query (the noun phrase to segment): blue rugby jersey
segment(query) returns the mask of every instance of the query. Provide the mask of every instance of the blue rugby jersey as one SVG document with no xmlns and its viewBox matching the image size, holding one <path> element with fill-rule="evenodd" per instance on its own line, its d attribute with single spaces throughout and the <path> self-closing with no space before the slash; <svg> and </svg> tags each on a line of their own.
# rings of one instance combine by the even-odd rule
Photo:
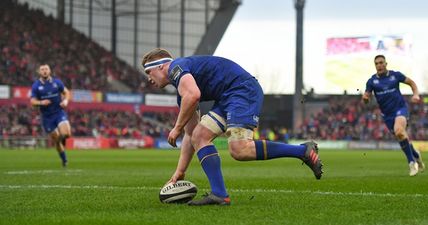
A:
<svg viewBox="0 0 428 225">
<path fill-rule="evenodd" d="M 188 57 L 178 58 L 171 62 L 168 73 L 169 80 L 173 86 L 178 87 L 181 77 L 185 74 L 190 73 L 194 78 L 201 92 L 201 101 L 220 100 L 223 94 L 237 86 L 244 81 L 255 77 L 251 75 L 235 62 L 221 57 L 213 56 L 192 56 Z M 180 98 L 177 99 L 180 105 Z"/>
<path fill-rule="evenodd" d="M 399 83 L 405 81 L 406 77 L 401 72 L 389 70 L 386 75 L 382 76 L 374 75 L 367 81 L 366 86 L 366 92 L 370 93 L 373 91 L 380 108 L 380 109 L 384 116 L 393 115 L 400 109 L 407 106 L 405 101 L 399 89 Z"/>
<path fill-rule="evenodd" d="M 47 99 L 51 101 L 51 104 L 44 106 L 40 106 L 40 110 L 43 116 L 47 116 L 58 112 L 62 110 L 60 103 L 62 100 L 61 94 L 64 90 L 64 85 L 59 79 L 51 77 L 51 79 L 46 81 L 42 82 L 38 79 L 34 82 L 32 86 L 31 97 L 39 100 L 43 100 Z"/>
</svg>

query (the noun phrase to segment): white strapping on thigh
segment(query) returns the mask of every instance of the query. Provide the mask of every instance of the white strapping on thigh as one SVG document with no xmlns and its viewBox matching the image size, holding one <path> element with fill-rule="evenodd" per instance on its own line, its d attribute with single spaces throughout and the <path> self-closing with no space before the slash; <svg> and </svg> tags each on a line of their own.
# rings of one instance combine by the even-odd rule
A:
<svg viewBox="0 0 428 225">
<path fill-rule="evenodd" d="M 242 140 L 252 140 L 253 138 L 253 131 L 249 129 L 240 127 L 230 127 L 232 128 L 228 128 L 226 132 L 226 136 L 228 137 L 228 142 Z"/>
<path fill-rule="evenodd" d="M 224 129 L 226 128 L 226 123 L 225 119 L 214 112 L 210 111 L 209 113 L 203 116 L 202 117 L 200 123 L 200 124 L 212 131 L 214 134 L 219 135 L 223 133 L 224 133 Z"/>
</svg>

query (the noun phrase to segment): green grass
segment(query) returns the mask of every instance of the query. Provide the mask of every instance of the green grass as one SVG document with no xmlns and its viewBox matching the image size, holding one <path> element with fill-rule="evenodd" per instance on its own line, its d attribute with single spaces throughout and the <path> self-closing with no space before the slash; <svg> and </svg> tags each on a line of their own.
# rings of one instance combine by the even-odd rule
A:
<svg viewBox="0 0 428 225">
<path fill-rule="evenodd" d="M 228 207 L 211 206 L 205 207 L 189 207 L 185 205 L 170 205 L 160 203 L 158 199 L 159 189 L 170 177 L 174 170 L 179 152 L 175 151 L 117 150 L 107 151 L 67 151 L 70 163 L 67 169 L 61 169 L 59 159 L 54 150 L 0 150 L 0 224 L 62 224 L 201 224 L 342 224 L 428 224 L 428 172 L 412 177 L 408 177 L 408 170 L 404 155 L 398 151 L 332 151 L 324 150 L 320 153 L 325 165 L 325 174 L 321 180 L 316 180 L 308 168 L 295 159 L 280 159 L 261 162 L 240 162 L 232 160 L 226 151 L 221 151 L 224 177 L 232 200 L 232 206 Z M 209 185 L 198 163 L 194 158 L 186 177 L 200 188 L 198 195 L 208 191 Z"/>
</svg>

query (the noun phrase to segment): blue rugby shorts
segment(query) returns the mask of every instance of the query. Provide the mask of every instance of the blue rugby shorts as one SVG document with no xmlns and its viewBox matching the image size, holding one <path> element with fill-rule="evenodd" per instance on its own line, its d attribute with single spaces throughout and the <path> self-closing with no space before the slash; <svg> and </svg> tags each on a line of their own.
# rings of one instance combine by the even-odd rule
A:
<svg viewBox="0 0 428 225">
<path fill-rule="evenodd" d="M 230 88 L 222 95 L 221 99 L 215 102 L 211 110 L 226 119 L 227 127 L 241 127 L 245 128 L 252 129 L 258 126 L 259 118 L 263 103 L 263 91 L 260 85 L 256 79 L 252 78 L 245 81 L 239 84 L 234 85 Z"/>
<path fill-rule="evenodd" d="M 42 124 L 45 131 L 45 132 L 50 133 L 54 131 L 62 121 L 68 121 L 67 114 L 62 110 L 56 113 L 44 116 L 43 114 L 42 119 Z"/>
<path fill-rule="evenodd" d="M 392 134 L 394 134 L 394 130 L 395 118 L 398 116 L 402 116 L 406 117 L 407 121 L 409 119 L 409 115 L 408 111 L 406 107 L 405 107 L 398 109 L 395 113 L 386 115 L 383 115 L 383 118 L 386 125 L 389 130 Z"/>
</svg>

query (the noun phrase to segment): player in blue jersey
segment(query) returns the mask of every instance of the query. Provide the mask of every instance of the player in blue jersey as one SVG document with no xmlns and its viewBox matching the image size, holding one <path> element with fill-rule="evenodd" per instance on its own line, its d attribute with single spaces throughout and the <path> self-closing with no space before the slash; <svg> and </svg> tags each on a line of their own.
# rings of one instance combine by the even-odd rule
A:
<svg viewBox="0 0 428 225">
<path fill-rule="evenodd" d="M 67 106 L 70 98 L 70 93 L 68 90 L 60 80 L 51 76 L 51 70 L 48 64 L 41 64 L 39 67 L 38 72 L 40 76 L 32 85 L 31 98 L 31 104 L 40 108 L 40 111 L 42 115 L 42 124 L 46 133 L 48 133 L 56 147 L 57 150 L 62 161 L 62 164 L 65 168 L 67 164 L 67 159 L 65 151 L 65 143 L 67 138 L 71 136 L 71 128 L 66 114 L 64 110 Z"/>
<path fill-rule="evenodd" d="M 391 133 L 395 136 L 407 158 L 410 170 L 409 175 L 414 176 L 420 171 L 424 170 L 425 166 L 422 160 L 420 152 L 414 149 L 413 145 L 410 143 L 408 135 L 406 131 L 407 125 L 407 120 L 409 116 L 407 105 L 399 89 L 399 82 L 404 83 L 410 86 L 413 92 L 413 96 L 411 98 L 411 102 L 416 103 L 420 101 L 418 89 L 415 82 L 398 71 L 387 70 L 387 63 L 384 55 L 376 55 L 374 61 L 377 72 L 367 81 L 365 93 L 363 94 L 362 98 L 365 103 L 369 102 L 373 91 L 385 122 L 385 123 Z"/>
<path fill-rule="evenodd" d="M 161 89 L 170 83 L 178 89 L 178 102 L 180 109 L 174 128 L 169 132 L 168 141 L 172 146 L 176 146 L 176 140 L 184 132 L 180 156 L 176 170 L 168 182 L 175 182 L 183 178 L 195 151 L 211 186 L 211 193 L 198 200 L 193 200 L 187 204 L 192 205 L 230 205 L 229 195 L 226 190 L 222 174 L 219 155 L 212 141 L 224 132 L 228 138 L 229 152 L 233 158 L 240 161 L 259 160 L 265 160 L 284 157 L 294 157 L 302 160 L 313 172 L 316 178 L 320 179 L 322 175 L 322 164 L 319 158 L 317 144 L 312 141 L 299 145 L 290 145 L 283 143 L 261 140 L 253 141 L 253 129 L 257 127 L 263 100 L 263 91 L 257 80 L 236 63 L 224 58 L 212 56 L 195 56 L 179 58 L 173 60 L 171 54 L 166 50 L 157 48 L 145 54 L 142 60 L 142 65 L 151 83 Z M 198 102 L 214 100 L 214 104 L 209 113 L 201 117 L 198 108 Z"/>
</svg>

